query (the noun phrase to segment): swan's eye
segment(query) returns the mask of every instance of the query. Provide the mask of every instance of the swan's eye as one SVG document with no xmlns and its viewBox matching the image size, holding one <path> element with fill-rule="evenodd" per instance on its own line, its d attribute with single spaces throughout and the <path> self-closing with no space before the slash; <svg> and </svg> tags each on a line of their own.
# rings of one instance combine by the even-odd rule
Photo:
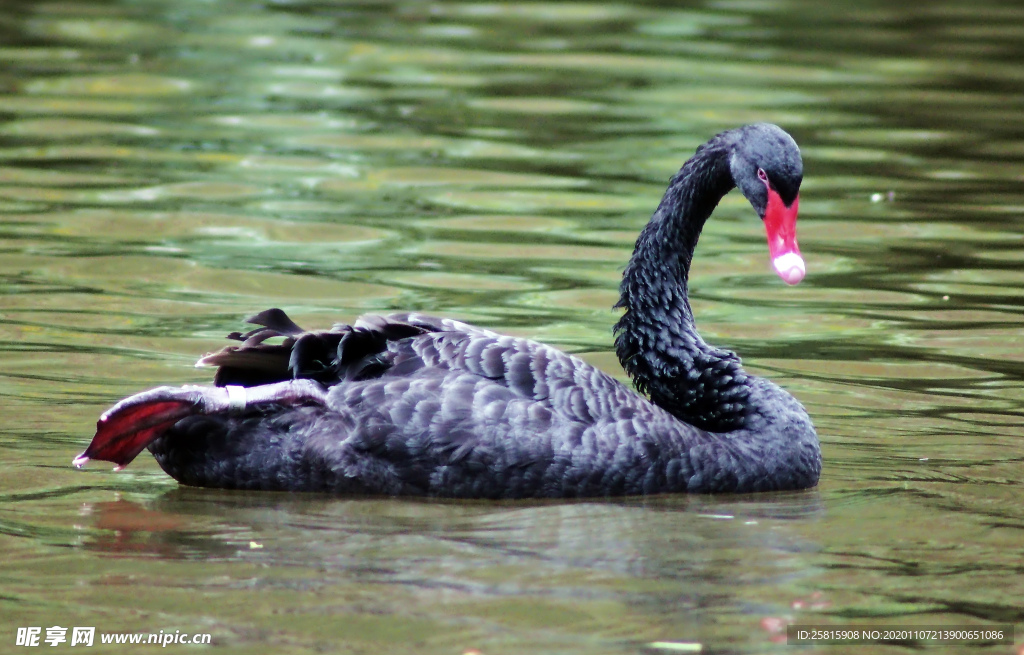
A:
<svg viewBox="0 0 1024 655">
<path fill-rule="evenodd" d="M 760 168 L 757 171 L 757 175 L 759 179 L 760 180 L 765 183 L 768 183 L 768 177 L 764 170 Z"/>
</svg>

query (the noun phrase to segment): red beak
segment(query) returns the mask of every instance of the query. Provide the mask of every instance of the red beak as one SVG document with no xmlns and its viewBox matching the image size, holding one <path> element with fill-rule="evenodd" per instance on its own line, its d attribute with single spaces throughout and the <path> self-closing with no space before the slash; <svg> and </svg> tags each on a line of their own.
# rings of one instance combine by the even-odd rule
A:
<svg viewBox="0 0 1024 655">
<path fill-rule="evenodd" d="M 797 244 L 796 235 L 796 223 L 799 201 L 799 197 L 794 198 L 791 206 L 786 206 L 777 192 L 768 188 L 768 201 L 764 222 L 767 232 L 767 239 L 773 268 L 782 280 L 791 285 L 799 283 L 805 276 L 805 265 Z"/>
</svg>

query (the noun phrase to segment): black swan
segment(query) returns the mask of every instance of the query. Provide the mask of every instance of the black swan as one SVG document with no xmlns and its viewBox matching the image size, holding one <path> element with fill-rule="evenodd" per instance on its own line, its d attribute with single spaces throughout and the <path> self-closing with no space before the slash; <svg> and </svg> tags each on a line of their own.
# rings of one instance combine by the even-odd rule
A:
<svg viewBox="0 0 1024 655">
<path fill-rule="evenodd" d="M 722 132 L 697 149 L 672 180 L 655 214 L 640 234 L 622 279 L 619 306 L 626 310 L 615 327 L 615 352 L 643 396 L 581 360 L 538 342 L 505 336 L 460 322 L 417 314 L 369 315 L 326 331 L 303 331 L 277 308 L 247 319 L 260 328 L 228 336 L 243 343 L 202 358 L 198 364 L 218 366 L 213 386 L 159 387 L 122 400 L 100 417 L 92 443 L 73 463 L 80 467 L 90 459 L 107 460 L 122 468 L 148 446 L 163 470 L 182 483 L 203 487 L 476 498 L 572 497 L 683 492 L 748 492 L 807 488 L 817 484 L 821 466 L 819 443 L 808 414 L 795 398 L 768 380 L 745 374 L 736 354 L 706 344 L 696 332 L 687 293 L 689 265 L 703 225 L 722 197 L 736 185 L 765 223 L 773 266 L 785 283 L 797 284 L 805 272 L 794 234 L 803 165 L 798 146 L 787 132 L 771 124 L 756 124 Z M 283 344 L 264 343 L 271 337 L 284 337 Z"/>
</svg>

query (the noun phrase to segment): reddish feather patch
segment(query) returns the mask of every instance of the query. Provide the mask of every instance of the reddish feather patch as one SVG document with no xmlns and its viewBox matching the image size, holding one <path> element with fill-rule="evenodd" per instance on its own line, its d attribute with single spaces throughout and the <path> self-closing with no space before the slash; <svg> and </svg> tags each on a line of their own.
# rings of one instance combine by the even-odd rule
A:
<svg viewBox="0 0 1024 655">
<path fill-rule="evenodd" d="M 182 401 L 156 401 L 124 408 L 103 417 L 97 423 L 97 432 L 89 446 L 80 457 L 113 462 L 121 467 L 131 462 L 144 448 L 177 422 L 194 411 L 194 403 Z"/>
</svg>

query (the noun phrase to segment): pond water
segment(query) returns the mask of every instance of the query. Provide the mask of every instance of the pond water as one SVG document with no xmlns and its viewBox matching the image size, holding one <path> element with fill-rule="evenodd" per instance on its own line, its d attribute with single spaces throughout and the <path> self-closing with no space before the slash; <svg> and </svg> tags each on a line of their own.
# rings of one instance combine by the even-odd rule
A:
<svg viewBox="0 0 1024 655">
<path fill-rule="evenodd" d="M 984 649 L 1011 654 L 1024 642 L 1024 121 L 1024 7 L 995 1 L 907 3 L 745 0 L 669 3 L 156 0 L 6 3 L 0 11 L 0 301 L 0 644 L 13 644 L 18 626 L 95 626 L 98 632 L 209 632 L 218 650 L 252 653 L 657 653 L 652 642 L 700 643 L 706 652 L 786 653 L 784 624 L 965 625 L 1018 624 L 1017 644 Z M 802 493 L 535 503 L 419 501 L 217 491 L 180 487 L 145 453 L 121 474 L 101 464 L 74 471 L 69 462 L 89 441 L 98 414 L 123 395 L 160 384 L 208 381 L 192 364 L 255 311 L 280 305 L 305 327 L 325 327 L 369 311 L 420 309 L 553 343 L 622 378 L 610 347 L 617 284 L 635 238 L 673 174 L 697 146 L 719 130 L 754 121 L 778 122 L 802 144 L 805 167 L 799 234 L 809 273 L 800 287 L 788 288 L 770 271 L 762 227 L 742 196 L 728 195 L 705 229 L 693 268 L 692 302 L 705 339 L 738 352 L 750 369 L 779 381 L 806 405 L 821 435 L 825 470 L 818 488 Z M 811 652 L 864 652 L 864 647 L 825 646 Z"/>
</svg>

